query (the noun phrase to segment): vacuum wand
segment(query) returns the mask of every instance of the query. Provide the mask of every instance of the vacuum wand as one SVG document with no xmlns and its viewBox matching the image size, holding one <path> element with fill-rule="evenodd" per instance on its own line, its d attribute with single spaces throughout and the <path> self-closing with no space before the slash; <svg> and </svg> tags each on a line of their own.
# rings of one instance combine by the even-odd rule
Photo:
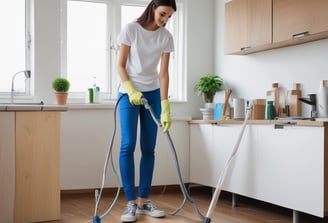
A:
<svg viewBox="0 0 328 223">
<path fill-rule="evenodd" d="M 232 160 L 236 154 L 239 148 L 240 143 L 246 127 L 247 122 L 249 118 L 251 109 L 253 105 L 253 101 L 252 103 L 251 101 L 246 110 L 246 116 L 243 124 L 238 137 L 235 145 L 232 152 L 223 169 L 220 176 L 214 193 L 208 210 L 206 216 L 203 220 L 203 223 L 208 223 L 212 222 L 210 217 L 217 203 L 222 187 L 226 174 Z"/>
</svg>

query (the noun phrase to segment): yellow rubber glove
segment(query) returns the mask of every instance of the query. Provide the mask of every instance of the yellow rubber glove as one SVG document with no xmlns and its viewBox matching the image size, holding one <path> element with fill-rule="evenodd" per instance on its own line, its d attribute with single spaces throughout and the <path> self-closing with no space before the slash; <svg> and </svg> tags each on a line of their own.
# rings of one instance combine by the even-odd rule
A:
<svg viewBox="0 0 328 223">
<path fill-rule="evenodd" d="M 136 89 L 135 88 L 131 81 L 125 81 L 123 84 L 124 88 L 126 91 L 129 97 L 129 100 L 132 105 L 141 105 L 142 103 L 141 99 L 143 95 L 142 94 L 141 92 Z"/>
<path fill-rule="evenodd" d="M 161 101 L 161 118 L 160 116 L 162 127 L 164 132 L 167 132 L 169 129 L 171 125 L 170 109 L 170 105 L 168 100 L 166 99 Z"/>
</svg>

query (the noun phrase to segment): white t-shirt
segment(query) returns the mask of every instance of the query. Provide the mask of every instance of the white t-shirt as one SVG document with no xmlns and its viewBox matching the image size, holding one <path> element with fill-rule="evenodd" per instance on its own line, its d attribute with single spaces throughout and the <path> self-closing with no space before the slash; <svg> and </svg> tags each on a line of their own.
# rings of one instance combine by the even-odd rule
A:
<svg viewBox="0 0 328 223">
<path fill-rule="evenodd" d="M 126 69 L 130 80 L 139 91 L 151 91 L 159 88 L 159 80 L 158 76 L 159 74 L 157 68 L 162 54 L 166 52 L 170 52 L 174 51 L 174 45 L 173 38 L 171 34 L 165 27 L 161 27 L 154 31 L 150 31 L 143 28 L 138 22 L 133 22 L 126 25 L 122 30 L 118 37 L 117 43 L 120 45 L 123 44 L 130 46 L 130 52 L 127 60 Z M 125 94 L 125 91 L 122 84 L 121 85 L 119 91 Z"/>
</svg>

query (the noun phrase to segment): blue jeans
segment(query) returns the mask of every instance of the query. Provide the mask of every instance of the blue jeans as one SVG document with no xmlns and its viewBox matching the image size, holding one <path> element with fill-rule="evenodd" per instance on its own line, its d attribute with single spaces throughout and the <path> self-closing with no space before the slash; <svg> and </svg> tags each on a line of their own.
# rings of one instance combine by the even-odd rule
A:
<svg viewBox="0 0 328 223">
<path fill-rule="evenodd" d="M 149 112 L 143 105 L 135 106 L 130 104 L 128 96 L 125 94 L 119 103 L 119 110 L 121 133 L 121 143 L 119 161 L 121 176 L 124 190 L 127 201 L 136 200 L 135 187 L 135 172 L 134 153 L 136 144 L 138 121 L 139 118 L 140 122 L 140 139 L 141 157 L 139 169 L 139 173 L 140 177 L 139 184 L 138 197 L 144 198 L 148 198 L 150 193 L 154 166 L 155 157 L 154 153 L 157 136 L 157 125 L 152 118 Z M 147 99 L 157 119 L 159 119 L 161 110 L 160 93 L 160 89 L 148 92 L 142 92 L 144 97 Z M 119 93 L 119 99 L 123 94 Z"/>
</svg>

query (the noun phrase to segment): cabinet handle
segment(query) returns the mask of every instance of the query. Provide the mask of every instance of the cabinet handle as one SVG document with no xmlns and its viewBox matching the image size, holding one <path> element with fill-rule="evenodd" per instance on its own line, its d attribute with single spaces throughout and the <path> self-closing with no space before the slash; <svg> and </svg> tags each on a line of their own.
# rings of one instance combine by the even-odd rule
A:
<svg viewBox="0 0 328 223">
<path fill-rule="evenodd" d="M 251 46 L 246 46 L 248 47 L 244 47 L 240 48 L 241 51 L 245 51 L 251 49 Z"/>
<path fill-rule="evenodd" d="M 290 126 L 297 125 L 297 122 L 288 122 L 284 123 L 274 124 L 274 129 L 284 129 L 285 126 Z"/>
<path fill-rule="evenodd" d="M 310 33 L 307 31 L 305 32 L 304 32 L 296 34 L 293 35 L 293 39 L 296 39 L 304 37 Z"/>
</svg>

